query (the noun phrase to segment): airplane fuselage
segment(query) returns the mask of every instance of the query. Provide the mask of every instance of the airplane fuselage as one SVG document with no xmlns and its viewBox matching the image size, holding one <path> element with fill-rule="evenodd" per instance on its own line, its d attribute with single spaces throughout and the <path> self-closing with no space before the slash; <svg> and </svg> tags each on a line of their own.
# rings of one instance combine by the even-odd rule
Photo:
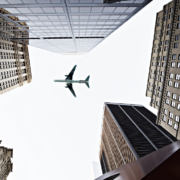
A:
<svg viewBox="0 0 180 180">
<path fill-rule="evenodd" d="M 54 82 L 58 82 L 71 83 L 87 83 L 89 81 L 81 80 L 54 80 Z"/>
</svg>

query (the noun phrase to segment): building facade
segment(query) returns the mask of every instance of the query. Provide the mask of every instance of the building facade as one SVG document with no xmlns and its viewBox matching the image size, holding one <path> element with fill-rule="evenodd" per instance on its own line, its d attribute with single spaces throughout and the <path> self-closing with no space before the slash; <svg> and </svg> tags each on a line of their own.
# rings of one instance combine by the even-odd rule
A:
<svg viewBox="0 0 180 180">
<path fill-rule="evenodd" d="M 148 4 L 153 0 L 134 0 L 128 2 L 124 0 L 20 0 L 16 1 L 12 0 L 4 0 L 0 2 L 0 6 L 12 14 L 0 14 L 0 16 L 6 18 L 7 21 L 10 17 L 10 16 L 14 16 L 20 19 L 13 23 L 16 28 L 22 25 L 19 23 L 26 23 L 26 26 L 21 27 L 30 33 L 28 37 L 24 35 L 23 38 L 29 38 L 29 45 L 31 45 L 39 48 L 57 53 L 67 54 L 71 54 L 86 53 L 90 51 L 107 37 L 113 32 L 121 26 Z"/>
<path fill-rule="evenodd" d="M 13 166 L 12 161 L 11 163 L 11 159 L 13 156 L 13 150 L 11 149 L 9 149 L 5 147 L 0 146 L 0 180 L 6 180 L 10 172 L 12 172 Z"/>
<path fill-rule="evenodd" d="M 0 94 L 4 93 L 20 86 L 22 86 L 27 83 L 30 83 L 32 78 L 31 71 L 29 56 L 28 47 L 28 42 L 25 38 L 25 40 L 21 39 L 20 38 L 24 35 L 28 36 L 27 32 L 21 31 L 23 30 L 18 27 L 14 27 L 13 21 L 19 20 L 18 18 L 11 16 L 10 18 L 11 22 L 7 20 L 0 16 Z M 3 14 L 9 14 L 9 12 L 5 10 L 0 8 L 0 13 Z M 26 24 L 22 23 L 22 27 Z"/>
<path fill-rule="evenodd" d="M 177 141 L 177 139 L 164 129 L 156 124 L 156 116 L 144 107 L 140 105 L 120 104 L 109 103 L 105 103 L 103 120 L 101 141 L 100 150 L 100 156 L 99 156 L 103 173 L 109 172 L 126 164 L 130 163 L 155 151 L 172 143 L 173 142 Z"/>
<path fill-rule="evenodd" d="M 180 138 L 179 120 L 180 116 L 180 8 L 179 10 L 180 0 L 173 0 L 168 4 L 163 7 L 163 10 L 157 13 L 153 44 L 150 64 L 148 81 L 147 84 L 146 96 L 151 97 L 150 105 L 158 110 L 157 123 L 163 127 L 179 140 Z"/>
</svg>

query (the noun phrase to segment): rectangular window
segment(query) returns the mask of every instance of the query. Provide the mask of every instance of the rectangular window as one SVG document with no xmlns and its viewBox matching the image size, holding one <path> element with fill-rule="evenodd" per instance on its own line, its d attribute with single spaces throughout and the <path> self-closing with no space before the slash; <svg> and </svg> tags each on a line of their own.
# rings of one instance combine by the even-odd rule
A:
<svg viewBox="0 0 180 180">
<path fill-rule="evenodd" d="M 167 57 L 165 56 L 163 56 L 163 61 L 166 61 L 167 59 Z"/>
<path fill-rule="evenodd" d="M 158 93 L 158 97 L 161 97 L 161 93 L 159 91 Z"/>
<path fill-rule="evenodd" d="M 177 24 L 177 29 L 180 29 L 180 23 Z"/>
<path fill-rule="evenodd" d="M 158 102 L 157 100 L 156 105 L 159 106 L 159 101 Z"/>
<path fill-rule="evenodd" d="M 154 98 L 152 101 L 153 105 L 155 102 Z"/>
<path fill-rule="evenodd" d="M 167 20 L 167 16 L 165 16 L 164 19 L 165 22 Z"/>
<path fill-rule="evenodd" d="M 167 91 L 167 97 L 170 97 L 170 93 L 171 92 Z"/>
<path fill-rule="evenodd" d="M 176 124 L 174 124 L 174 129 L 177 130 L 178 130 L 178 125 Z"/>
<path fill-rule="evenodd" d="M 175 82 L 174 85 L 175 88 L 178 88 L 179 86 L 179 82 Z"/>
<path fill-rule="evenodd" d="M 167 115 L 167 111 L 168 110 L 164 109 L 164 114 Z"/>
<path fill-rule="evenodd" d="M 160 77 L 160 82 L 163 82 L 163 77 Z"/>
<path fill-rule="evenodd" d="M 173 54 L 172 56 L 172 60 L 176 60 L 176 54 Z"/>
<path fill-rule="evenodd" d="M 180 35 L 176 35 L 175 37 L 175 41 L 178 41 L 180 36 Z"/>
<path fill-rule="evenodd" d="M 178 48 L 178 43 L 174 43 L 174 48 Z"/>
<path fill-rule="evenodd" d="M 171 103 L 172 108 L 173 106 L 174 108 L 176 104 L 173 100 Z"/>
<path fill-rule="evenodd" d="M 177 107 L 178 110 L 180 110 L 180 104 L 178 104 Z"/>
<path fill-rule="evenodd" d="M 168 24 L 167 29 L 171 28 L 171 24 Z"/>
<path fill-rule="evenodd" d="M 164 76 L 164 71 L 161 71 L 161 76 Z"/>
<path fill-rule="evenodd" d="M 175 62 L 172 62 L 171 64 L 171 68 L 172 66 L 174 69 L 175 65 Z"/>
<path fill-rule="evenodd" d="M 169 104 L 169 99 L 166 99 L 166 104 L 170 105 Z"/>
<path fill-rule="evenodd" d="M 169 14 L 168 13 L 168 10 L 165 10 L 165 15 Z"/>
<path fill-rule="evenodd" d="M 178 122 L 179 122 L 179 116 L 175 116 L 175 121 Z"/>
<path fill-rule="evenodd" d="M 169 35 L 170 35 L 170 30 L 168 30 L 166 34 Z"/>
<path fill-rule="evenodd" d="M 163 121 L 166 122 L 166 116 L 163 116 Z"/>
<path fill-rule="evenodd" d="M 168 125 L 172 126 L 172 120 L 168 120 Z"/>
<path fill-rule="evenodd" d="M 178 21 L 180 21 L 180 16 L 178 16 Z"/>
<path fill-rule="evenodd" d="M 170 112 L 169 115 L 169 117 L 173 119 L 173 113 Z"/>
<path fill-rule="evenodd" d="M 165 43 L 165 45 L 168 45 L 169 44 L 169 40 L 166 40 Z"/>
<path fill-rule="evenodd" d="M 174 7 L 170 8 L 170 12 L 173 12 L 173 8 Z"/>
<path fill-rule="evenodd" d="M 166 65 L 166 63 L 162 63 L 162 67 L 165 67 Z"/>
<path fill-rule="evenodd" d="M 161 45 L 163 46 L 164 45 L 164 41 L 161 41 Z"/>
<path fill-rule="evenodd" d="M 177 94 L 172 94 L 172 98 L 175 99 L 177 99 Z"/>
<path fill-rule="evenodd" d="M 164 49 L 164 51 L 167 51 L 168 50 L 168 46 L 165 46 Z"/>
<path fill-rule="evenodd" d="M 169 83 L 169 86 L 172 86 L 172 81 L 169 81 L 168 85 Z"/>
<path fill-rule="evenodd" d="M 178 61 L 177 66 L 179 69 L 180 67 L 180 63 Z"/>
<path fill-rule="evenodd" d="M 180 75 L 178 74 L 176 74 L 176 80 L 180 80 Z"/>
<path fill-rule="evenodd" d="M 172 17 L 172 14 L 169 14 L 169 19 L 173 18 Z"/>
<path fill-rule="evenodd" d="M 169 78 L 172 79 L 173 79 L 173 74 L 171 72 Z"/>
</svg>

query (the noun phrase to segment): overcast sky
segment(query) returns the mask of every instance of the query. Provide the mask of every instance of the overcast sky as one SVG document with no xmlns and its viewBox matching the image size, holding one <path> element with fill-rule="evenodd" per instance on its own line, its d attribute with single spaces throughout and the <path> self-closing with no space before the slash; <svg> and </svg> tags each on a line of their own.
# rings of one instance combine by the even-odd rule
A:
<svg viewBox="0 0 180 180">
<path fill-rule="evenodd" d="M 164 4 L 170 2 L 170 0 L 155 0 L 142 10 L 90 52 L 82 56 L 73 56 L 56 54 L 32 47 L 29 47 L 32 75 L 33 79 L 31 83 L 11 91 L 0 96 L 1 122 L 0 131 L 1 133 L 2 145 L 13 149 L 14 153 L 13 158 L 13 174 L 12 172 L 7 180 L 75 180 L 93 180 L 93 176 L 92 161 L 99 161 L 99 151 L 101 128 L 104 102 L 109 102 L 142 104 L 155 113 L 158 112 L 149 106 L 150 98 L 145 96 L 152 46 L 156 13 L 162 9 Z M 74 79 L 83 80 L 90 74 L 90 90 L 83 84 L 75 84 L 74 89 L 78 98 L 74 98 L 68 89 L 64 88 L 66 84 L 58 83 L 54 83 L 53 79 L 64 79 L 66 74 L 68 74 L 76 63 L 77 67 L 74 75 Z"/>
</svg>

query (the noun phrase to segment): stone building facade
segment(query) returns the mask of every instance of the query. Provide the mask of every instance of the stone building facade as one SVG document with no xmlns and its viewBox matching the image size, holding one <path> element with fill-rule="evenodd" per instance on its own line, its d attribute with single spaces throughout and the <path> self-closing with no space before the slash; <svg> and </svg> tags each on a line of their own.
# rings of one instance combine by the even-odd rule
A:
<svg viewBox="0 0 180 180">
<path fill-rule="evenodd" d="M 30 63 L 28 48 L 28 39 L 26 38 L 22 38 L 24 34 L 28 37 L 28 32 L 24 31 L 19 27 L 15 27 L 13 23 L 13 21 L 19 20 L 18 19 L 18 18 L 11 16 L 10 19 L 11 21 L 7 20 L 1 16 L 0 17 L 0 94 L 2 94 L 13 89 L 23 85 L 31 82 L 32 77 Z M 9 14 L 9 12 L 1 8 L 0 9 L 0 13 L 3 14 Z M 26 25 L 22 23 L 21 25 Z"/>
<path fill-rule="evenodd" d="M 146 96 L 151 97 L 150 105 L 155 108 L 158 109 L 158 113 L 156 122 L 163 127 L 174 136 L 178 139 L 180 139 L 179 119 L 180 117 L 180 8 L 179 10 L 180 0 L 174 0 L 169 3 L 163 7 L 163 10 L 157 13 L 156 23 L 155 28 L 153 45 L 152 50 L 150 66 L 149 71 L 149 75 L 147 85 Z"/>
</svg>

